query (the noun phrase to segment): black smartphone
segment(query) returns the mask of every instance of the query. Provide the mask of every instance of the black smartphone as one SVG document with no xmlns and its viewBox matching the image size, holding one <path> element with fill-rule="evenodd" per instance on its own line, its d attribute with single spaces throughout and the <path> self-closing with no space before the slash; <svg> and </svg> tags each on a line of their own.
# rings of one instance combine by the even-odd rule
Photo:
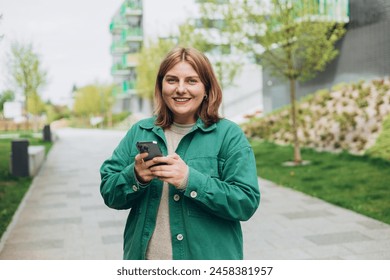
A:
<svg viewBox="0 0 390 280">
<path fill-rule="evenodd" d="M 140 153 L 144 153 L 147 152 L 148 154 L 148 155 L 145 159 L 144 157 L 144 161 L 147 161 L 153 159 L 154 157 L 163 156 L 163 155 L 157 143 L 157 141 L 141 141 L 136 143 L 137 148 Z"/>
</svg>

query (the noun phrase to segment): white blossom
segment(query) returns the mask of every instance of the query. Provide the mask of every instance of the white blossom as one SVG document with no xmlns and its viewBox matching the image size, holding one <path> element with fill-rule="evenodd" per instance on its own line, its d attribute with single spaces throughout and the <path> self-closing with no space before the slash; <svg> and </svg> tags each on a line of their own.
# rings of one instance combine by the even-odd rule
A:
<svg viewBox="0 0 390 280">
<path fill-rule="evenodd" d="M 359 91 L 357 90 L 353 90 L 351 93 L 351 95 L 353 99 L 357 99 L 359 96 Z"/>
<path fill-rule="evenodd" d="M 376 140 L 380 133 L 381 127 L 381 123 L 385 117 L 390 114 L 390 90 L 384 94 L 377 90 L 375 85 L 371 83 L 363 83 L 362 88 L 365 90 L 369 89 L 369 93 L 362 101 L 358 89 L 352 90 L 352 86 L 346 87 L 345 89 L 332 92 L 330 94 L 331 99 L 326 101 L 322 106 L 319 102 L 324 99 L 318 96 L 307 102 L 300 104 L 299 108 L 310 111 L 303 116 L 303 125 L 298 127 L 297 131 L 299 140 L 303 145 L 329 151 L 338 151 L 345 149 L 355 154 L 362 154 L 365 150 L 374 145 Z M 291 144 L 293 140 L 293 134 L 285 128 L 281 128 L 278 132 L 271 136 L 277 144 Z M 291 122 L 290 113 L 289 108 L 276 115 L 271 115 L 267 118 L 268 122 Z M 385 78 L 384 83 L 390 86 L 390 78 Z M 334 117 L 341 118 L 348 118 L 341 122 Z M 358 107 L 363 103 L 364 106 Z"/>
<path fill-rule="evenodd" d="M 375 108 L 371 107 L 367 107 L 365 110 L 365 112 L 370 120 L 370 118 L 374 118 L 377 114 Z"/>
<path fill-rule="evenodd" d="M 331 92 L 330 95 L 333 99 L 340 99 L 343 95 L 341 91 L 333 91 L 335 92 Z"/>
</svg>

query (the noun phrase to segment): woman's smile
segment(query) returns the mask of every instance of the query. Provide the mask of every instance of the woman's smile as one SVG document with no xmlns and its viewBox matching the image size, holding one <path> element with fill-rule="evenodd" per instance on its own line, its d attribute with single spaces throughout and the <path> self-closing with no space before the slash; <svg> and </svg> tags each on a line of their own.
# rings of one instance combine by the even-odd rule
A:
<svg viewBox="0 0 390 280">
<path fill-rule="evenodd" d="M 178 98 L 172 98 L 178 103 L 186 103 L 192 99 L 188 98 L 182 98 L 176 97 Z"/>
<path fill-rule="evenodd" d="M 168 71 L 163 80 L 162 91 L 162 96 L 167 106 L 173 114 L 174 122 L 182 124 L 190 124 L 196 122 L 198 110 L 204 100 L 205 92 L 205 87 L 194 68 L 187 62 L 184 61 L 177 64 Z"/>
</svg>

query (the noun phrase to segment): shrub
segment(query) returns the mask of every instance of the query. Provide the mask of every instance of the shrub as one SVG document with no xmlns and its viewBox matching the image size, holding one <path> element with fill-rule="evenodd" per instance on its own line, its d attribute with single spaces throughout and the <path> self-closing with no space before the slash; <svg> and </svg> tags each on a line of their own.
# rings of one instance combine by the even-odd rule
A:
<svg viewBox="0 0 390 280">
<path fill-rule="evenodd" d="M 390 149 L 390 135 L 386 134 L 386 125 L 390 126 L 387 122 L 384 127 L 385 131 L 381 132 L 383 119 L 390 114 L 390 91 L 385 89 L 390 89 L 390 79 L 386 78 L 367 82 L 363 81 L 349 85 L 342 83 L 333 87 L 331 91 L 324 89 L 318 91 L 301 99 L 297 105 L 298 138 L 302 146 L 317 148 L 322 150 L 335 151 L 346 150 L 353 154 L 363 154 L 374 145 L 378 136 L 382 133 L 378 141 L 382 148 L 382 153 L 376 148 L 372 148 L 369 152 L 390 158 L 386 153 L 390 153 L 383 145 Z M 290 117 L 290 106 L 285 106 L 262 118 L 253 118 L 242 126 L 248 137 L 254 137 L 282 144 L 292 144 Z"/>
<path fill-rule="evenodd" d="M 390 115 L 388 115 L 382 124 L 382 131 L 378 138 L 376 142 L 372 147 L 367 150 L 366 154 L 371 156 L 374 157 L 384 158 L 385 159 L 390 160 Z"/>
</svg>

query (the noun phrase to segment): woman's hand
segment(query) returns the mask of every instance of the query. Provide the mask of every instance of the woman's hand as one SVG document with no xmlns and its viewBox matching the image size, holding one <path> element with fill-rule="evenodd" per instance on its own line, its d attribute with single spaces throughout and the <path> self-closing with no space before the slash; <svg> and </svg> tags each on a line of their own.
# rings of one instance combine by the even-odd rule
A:
<svg viewBox="0 0 390 280">
<path fill-rule="evenodd" d="M 151 166 L 155 164 L 152 160 L 144 161 L 144 160 L 148 155 L 148 153 L 140 153 L 142 154 L 137 154 L 135 158 L 135 163 L 134 167 L 137 178 L 139 182 L 144 184 L 148 183 L 155 177 L 152 173 L 150 169 Z"/>
<path fill-rule="evenodd" d="M 156 157 L 149 161 L 154 162 L 150 165 L 154 165 L 150 169 L 152 176 L 156 177 L 161 180 L 177 187 L 181 187 L 181 185 L 186 178 L 187 177 L 188 167 L 184 161 L 180 157 L 180 156 L 175 153 L 166 157 Z M 164 165 L 156 165 L 154 164 L 160 164 L 162 163 Z"/>
</svg>

